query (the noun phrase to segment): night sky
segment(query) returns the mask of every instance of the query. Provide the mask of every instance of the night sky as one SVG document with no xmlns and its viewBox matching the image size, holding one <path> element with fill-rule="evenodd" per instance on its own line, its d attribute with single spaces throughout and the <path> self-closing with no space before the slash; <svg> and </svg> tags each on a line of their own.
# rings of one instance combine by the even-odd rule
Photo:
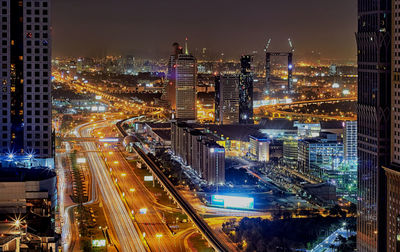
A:
<svg viewBox="0 0 400 252">
<path fill-rule="evenodd" d="M 183 42 L 186 36 L 189 38 L 189 49 L 192 51 L 206 47 L 209 52 L 219 53 L 224 52 L 228 59 L 242 54 L 257 51 L 261 52 L 267 38 L 272 38 L 271 50 L 288 50 L 287 37 L 291 36 L 298 55 L 306 55 L 313 50 L 321 52 L 323 58 L 344 59 L 355 59 L 356 53 L 355 35 L 357 18 L 357 0 L 211 0 L 65 0 L 53 0 L 53 55 L 58 56 L 101 56 L 107 54 L 131 54 L 135 56 L 156 58 L 165 57 L 170 53 L 172 42 Z"/>
</svg>

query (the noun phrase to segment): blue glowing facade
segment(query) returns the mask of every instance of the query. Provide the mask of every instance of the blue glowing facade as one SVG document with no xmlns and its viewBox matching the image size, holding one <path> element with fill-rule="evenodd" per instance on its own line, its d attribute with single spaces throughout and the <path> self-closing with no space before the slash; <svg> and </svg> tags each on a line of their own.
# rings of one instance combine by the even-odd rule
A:
<svg viewBox="0 0 400 252">
<path fill-rule="evenodd" d="M 220 207 L 229 208 L 250 209 L 254 209 L 254 198 L 250 197 L 229 196 L 227 195 L 212 195 L 211 198 L 211 203 L 213 206 Z"/>
</svg>

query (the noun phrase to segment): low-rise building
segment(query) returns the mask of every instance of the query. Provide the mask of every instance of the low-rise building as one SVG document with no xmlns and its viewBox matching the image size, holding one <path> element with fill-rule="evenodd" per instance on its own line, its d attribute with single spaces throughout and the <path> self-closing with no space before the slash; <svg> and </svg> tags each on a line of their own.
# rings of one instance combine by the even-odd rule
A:
<svg viewBox="0 0 400 252">
<path fill-rule="evenodd" d="M 50 213 L 51 209 L 55 207 L 57 196 L 56 191 L 56 173 L 53 171 L 46 168 L 34 168 L 30 169 L 18 168 L 2 168 L 0 174 L 0 214 L 23 213 L 27 213 L 27 205 L 30 205 L 30 210 L 41 215 L 46 215 Z"/>
<path fill-rule="evenodd" d="M 250 138 L 250 153 L 257 161 L 264 162 L 268 162 L 270 158 L 269 139 L 264 135 L 261 134 L 257 135 L 251 135 Z"/>
</svg>

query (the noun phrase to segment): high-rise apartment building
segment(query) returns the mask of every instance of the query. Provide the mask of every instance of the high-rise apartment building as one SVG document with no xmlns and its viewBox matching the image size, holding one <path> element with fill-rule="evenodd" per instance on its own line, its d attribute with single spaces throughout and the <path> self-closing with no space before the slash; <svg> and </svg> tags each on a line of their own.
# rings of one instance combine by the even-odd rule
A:
<svg viewBox="0 0 400 252">
<path fill-rule="evenodd" d="M 357 121 L 347 121 L 345 122 L 344 123 L 344 132 L 343 136 L 344 150 L 344 157 L 346 162 L 350 164 L 356 164 L 357 162 Z"/>
<path fill-rule="evenodd" d="M 223 124 L 235 124 L 239 123 L 239 83 L 240 79 L 239 76 L 233 75 L 224 75 L 220 76 L 216 76 L 215 85 L 215 119 L 216 123 Z"/>
<path fill-rule="evenodd" d="M 358 51 L 358 105 L 357 109 L 358 117 L 358 195 L 358 208 L 359 216 L 357 220 L 357 251 L 385 251 L 386 245 L 386 186 L 384 170 L 381 165 L 388 165 L 390 157 L 390 127 L 391 93 L 391 20 L 392 0 L 373 1 L 365 0 L 358 0 L 358 31 L 356 35 Z"/>
<path fill-rule="evenodd" d="M 253 80 L 252 65 L 253 57 L 250 55 L 245 55 L 240 58 L 241 69 L 239 85 L 239 124 L 254 124 L 253 115 Z"/>
<path fill-rule="evenodd" d="M 187 47 L 187 41 L 184 54 L 179 54 L 176 63 L 176 119 L 191 120 L 196 120 L 196 96 L 197 74 L 197 63 L 196 58 L 189 53 Z"/>
<path fill-rule="evenodd" d="M 216 143 L 208 134 L 199 129 L 195 129 L 198 125 L 173 120 L 171 123 L 171 139 L 172 153 L 176 156 L 186 165 L 191 167 L 197 174 L 200 177 L 211 184 L 225 184 L 225 148 Z"/>
<path fill-rule="evenodd" d="M 51 118 L 51 59 L 50 10 L 50 0 L 0 0 L 0 27 L 1 31 L 0 60 L 1 71 L 0 75 L 1 83 L 1 90 L 0 99 L 1 107 L 0 120 L 1 124 L 0 131 L 0 151 L 10 157 L 18 156 L 23 154 L 32 155 L 38 158 L 52 158 L 53 152 Z"/>
</svg>

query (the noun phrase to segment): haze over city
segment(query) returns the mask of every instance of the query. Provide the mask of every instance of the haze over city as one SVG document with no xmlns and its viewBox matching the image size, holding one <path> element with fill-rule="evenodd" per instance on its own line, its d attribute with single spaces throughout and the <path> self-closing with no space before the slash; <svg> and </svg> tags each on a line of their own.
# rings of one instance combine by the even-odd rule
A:
<svg viewBox="0 0 400 252">
<path fill-rule="evenodd" d="M 272 49 L 277 50 L 286 50 L 288 36 L 294 41 L 298 55 L 306 55 L 314 51 L 321 52 L 323 58 L 355 61 L 356 55 L 355 33 L 357 26 L 357 1 L 342 0 L 330 1 L 308 0 L 303 1 L 293 0 L 271 1 L 257 0 L 246 3 L 237 0 L 201 1 L 186 1 L 182 0 L 162 1 L 153 0 L 147 1 L 138 1 L 120 0 L 116 1 L 100 0 L 56 0 L 52 2 L 53 20 L 53 53 L 57 56 L 93 56 L 127 54 L 132 54 L 142 57 L 158 58 L 170 53 L 172 42 L 183 41 L 185 37 L 189 38 L 191 51 L 195 53 L 205 47 L 214 54 L 224 53 L 230 59 L 254 51 L 261 53 L 268 38 L 273 38 Z"/>
</svg>

